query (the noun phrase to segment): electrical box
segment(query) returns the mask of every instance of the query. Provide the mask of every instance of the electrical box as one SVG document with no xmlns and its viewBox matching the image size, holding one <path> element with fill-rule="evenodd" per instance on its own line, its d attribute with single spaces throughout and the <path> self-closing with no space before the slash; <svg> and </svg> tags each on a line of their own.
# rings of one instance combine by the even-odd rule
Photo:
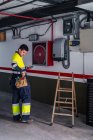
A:
<svg viewBox="0 0 93 140">
<path fill-rule="evenodd" d="M 70 19 L 68 16 L 67 18 L 63 18 L 63 35 L 67 35 L 65 36 L 70 35 L 74 34 L 74 20 L 71 16 Z"/>
<path fill-rule="evenodd" d="M 6 39 L 6 32 L 0 32 L 0 41 L 5 41 Z"/>
<path fill-rule="evenodd" d="M 37 34 L 32 34 L 30 35 L 29 36 L 29 41 L 37 41 L 39 39 L 39 35 Z"/>
<path fill-rule="evenodd" d="M 12 28 L 13 34 L 12 39 L 19 39 L 20 38 L 20 34 L 18 29 L 16 28 Z"/>
<path fill-rule="evenodd" d="M 56 61 L 61 61 L 65 59 L 66 58 L 65 47 L 66 43 L 66 39 L 64 38 L 58 38 L 54 40 L 53 47 L 53 59 Z"/>
<path fill-rule="evenodd" d="M 53 65 L 53 61 L 52 48 L 52 41 L 46 41 L 48 42 L 44 41 L 46 42 L 33 42 L 32 45 L 32 64 L 35 65 L 40 65 L 38 66 L 42 65 L 40 66 L 44 65 L 49 66 Z"/>
<path fill-rule="evenodd" d="M 83 52 L 93 52 L 93 29 L 83 29 L 85 30 L 80 30 L 80 51 Z"/>
</svg>

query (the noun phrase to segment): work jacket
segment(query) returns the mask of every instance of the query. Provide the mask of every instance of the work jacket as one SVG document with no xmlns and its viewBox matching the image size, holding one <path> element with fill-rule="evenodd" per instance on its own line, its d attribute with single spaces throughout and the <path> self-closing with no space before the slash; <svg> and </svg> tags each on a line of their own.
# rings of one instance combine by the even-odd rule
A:
<svg viewBox="0 0 93 140">
<path fill-rule="evenodd" d="M 12 64 L 11 62 L 13 72 L 16 73 L 17 72 L 18 74 L 18 71 L 21 75 L 22 72 L 26 71 L 25 64 L 24 63 L 22 55 L 21 57 L 20 54 L 17 52 L 15 52 L 12 57 Z"/>
</svg>

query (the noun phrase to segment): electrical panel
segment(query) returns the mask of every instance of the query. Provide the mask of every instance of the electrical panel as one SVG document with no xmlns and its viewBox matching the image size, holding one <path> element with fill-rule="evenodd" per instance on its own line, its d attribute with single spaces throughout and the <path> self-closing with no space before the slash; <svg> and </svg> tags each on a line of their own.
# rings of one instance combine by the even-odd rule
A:
<svg viewBox="0 0 93 140">
<path fill-rule="evenodd" d="M 70 17 L 71 18 L 66 17 L 68 18 L 64 18 L 63 21 L 63 35 L 70 35 L 74 34 L 74 26 L 73 28 L 74 23 L 74 19 Z"/>
<path fill-rule="evenodd" d="M 53 59 L 56 61 L 60 61 L 65 60 L 67 56 L 65 55 L 67 55 L 66 50 L 66 46 L 65 48 L 66 44 L 66 39 L 64 38 L 58 38 L 54 40 L 53 47 Z"/>
<path fill-rule="evenodd" d="M 44 65 L 49 66 L 53 65 L 53 59 L 52 55 L 53 57 L 52 52 L 52 42 L 50 41 L 45 42 L 47 41 L 43 42 L 33 42 L 32 45 L 32 64 L 35 65 Z"/>
</svg>

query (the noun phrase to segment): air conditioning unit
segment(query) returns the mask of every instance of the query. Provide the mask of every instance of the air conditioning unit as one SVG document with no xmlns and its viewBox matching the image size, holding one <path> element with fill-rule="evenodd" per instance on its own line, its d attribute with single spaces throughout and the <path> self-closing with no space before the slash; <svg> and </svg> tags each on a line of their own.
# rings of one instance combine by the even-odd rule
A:
<svg viewBox="0 0 93 140">
<path fill-rule="evenodd" d="M 32 45 L 32 64 L 35 65 L 44 65 L 49 66 L 53 65 L 52 49 L 52 42 L 50 41 L 46 41 L 48 42 L 33 42 Z"/>
</svg>

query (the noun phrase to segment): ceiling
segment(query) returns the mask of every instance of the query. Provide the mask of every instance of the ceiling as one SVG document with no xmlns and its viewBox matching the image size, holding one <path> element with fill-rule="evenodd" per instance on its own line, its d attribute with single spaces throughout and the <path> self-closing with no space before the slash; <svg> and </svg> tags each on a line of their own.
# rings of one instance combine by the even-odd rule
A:
<svg viewBox="0 0 93 140">
<path fill-rule="evenodd" d="M 76 5 L 77 5 L 77 0 L 2 0 L 2 1 L 0 0 L 0 30 L 2 30 L 2 28 L 17 24 L 22 23 L 29 21 L 30 21 L 34 18 L 40 18 L 52 16 L 57 14 L 69 12 L 74 10 Z M 25 16 L 24 18 L 21 16 Z M 32 19 L 29 17 L 33 17 Z M 17 16 L 14 15 L 16 14 Z M 20 16 L 22 17 L 17 17 Z"/>
<path fill-rule="evenodd" d="M 90 3 L 86 3 L 78 5 L 77 7 L 83 9 L 81 10 L 85 10 L 88 11 L 93 12 L 93 2 L 88 2 Z"/>
<path fill-rule="evenodd" d="M 43 2 L 43 1 L 29 0 L 25 0 L 27 1 L 23 0 L 4 0 L 4 2 L 0 2 L 0 12 L 4 11 L 4 12 L 8 13 L 6 12 L 11 13 L 17 14 L 15 13 L 21 13 L 25 11 L 32 10 L 33 8 L 33 10 L 37 8 L 41 8 L 42 7 L 47 6 L 51 3 Z M 6 15 L 2 15 L 1 13 L 0 18 L 7 16 Z"/>
<path fill-rule="evenodd" d="M 63 8 L 63 4 L 65 6 L 64 4 L 68 4 L 66 6 L 69 4 L 72 4 L 72 6 L 75 6 L 77 2 L 77 0 L 72 0 L 72 3 L 71 0 L 0 0 L 0 12 L 13 13 L 15 14 L 24 12 L 29 10 L 32 11 L 39 9 L 46 8 L 44 9 L 55 6 L 60 6 L 60 4 Z M 0 18 L 7 16 L 3 14 L 4 15 L 0 14 Z M 43 11 L 42 15 L 44 15 L 45 11 Z M 46 16 L 46 13 L 45 15 Z"/>
<path fill-rule="evenodd" d="M 79 9 L 76 6 L 79 4 L 83 4 L 83 3 L 91 1 L 92 0 L 0 0 L 0 30 L 2 30 L 6 27 L 8 27 L 12 25 L 19 25 L 17 24 L 22 23 L 33 20 L 35 18 L 36 18 L 35 21 L 38 18 L 52 17 L 54 15 L 65 13 L 76 11 Z M 80 6 L 79 8 L 81 8 Z"/>
</svg>

